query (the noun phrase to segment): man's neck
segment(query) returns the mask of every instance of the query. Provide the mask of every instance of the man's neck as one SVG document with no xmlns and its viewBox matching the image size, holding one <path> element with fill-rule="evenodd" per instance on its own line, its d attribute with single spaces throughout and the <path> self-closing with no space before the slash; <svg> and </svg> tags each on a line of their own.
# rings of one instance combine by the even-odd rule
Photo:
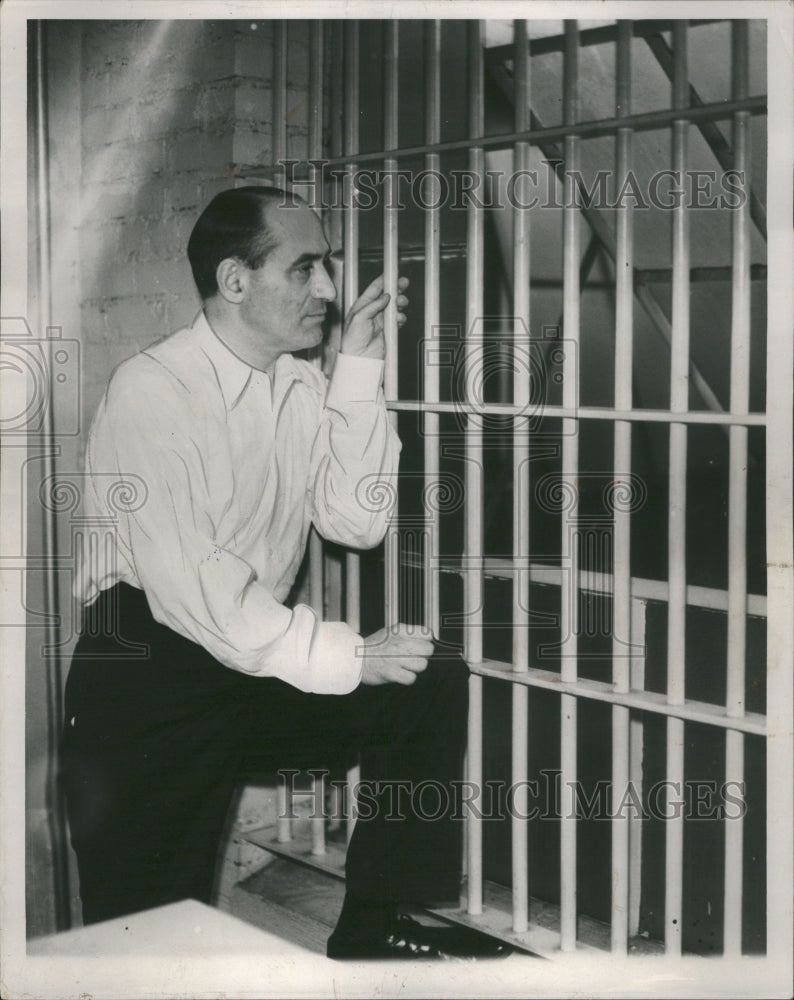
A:
<svg viewBox="0 0 794 1000">
<path fill-rule="evenodd" d="M 244 364 L 253 369 L 268 374 L 272 382 L 279 353 L 274 353 L 272 358 L 259 359 L 255 361 L 248 357 L 243 347 L 245 339 L 241 334 L 236 316 L 217 306 L 214 300 L 210 299 L 204 303 L 203 310 L 209 326 L 214 334 L 228 350 Z"/>
</svg>

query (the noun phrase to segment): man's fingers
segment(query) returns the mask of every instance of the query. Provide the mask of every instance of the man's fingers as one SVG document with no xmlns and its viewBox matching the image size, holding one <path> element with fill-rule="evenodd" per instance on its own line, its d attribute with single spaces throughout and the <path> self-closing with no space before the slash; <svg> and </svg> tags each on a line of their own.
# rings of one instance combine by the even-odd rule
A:
<svg viewBox="0 0 794 1000">
<path fill-rule="evenodd" d="M 416 681 L 417 673 L 402 667 L 395 667 L 390 678 L 392 682 L 408 686 L 412 684 Z"/>
<path fill-rule="evenodd" d="M 368 301 L 362 304 L 360 299 L 354 306 L 350 315 L 366 319 L 372 319 L 386 308 L 390 298 L 389 293 L 382 293 L 376 298 Z"/>
<path fill-rule="evenodd" d="M 360 312 L 371 303 L 383 296 L 385 283 L 383 273 L 372 281 L 356 300 L 351 307 L 351 314 Z M 410 283 L 408 277 L 400 277 L 397 283 L 398 293 L 404 292 Z M 407 305 L 408 301 L 405 296 L 398 294 L 398 305 Z M 386 300 L 388 303 L 388 294 Z"/>
<path fill-rule="evenodd" d="M 427 657 L 431 655 L 434 649 L 433 643 L 429 640 L 419 636 L 400 636 L 392 638 L 392 648 L 394 653 L 412 657 Z"/>
<path fill-rule="evenodd" d="M 382 296 L 384 285 L 384 277 L 382 273 L 370 283 L 353 304 L 351 311 L 357 312 L 374 300 Z"/>
</svg>

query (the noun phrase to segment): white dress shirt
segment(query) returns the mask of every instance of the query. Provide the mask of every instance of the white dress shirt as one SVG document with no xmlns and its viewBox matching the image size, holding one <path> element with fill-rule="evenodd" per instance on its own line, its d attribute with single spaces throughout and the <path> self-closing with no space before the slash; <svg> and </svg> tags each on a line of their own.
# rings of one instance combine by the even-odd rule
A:
<svg viewBox="0 0 794 1000">
<path fill-rule="evenodd" d="M 343 622 L 320 622 L 312 609 L 300 603 L 292 609 L 283 606 L 301 563 L 311 522 L 326 539 L 357 548 L 371 548 L 384 537 L 392 506 L 383 498 L 393 493 L 400 443 L 388 419 L 381 390 L 383 362 L 339 354 L 330 383 L 314 365 L 285 354 L 277 360 L 273 378 L 244 364 L 217 338 L 202 312 L 191 327 L 182 329 L 123 363 L 115 370 L 91 427 L 87 448 L 84 514 L 89 520 L 115 519 L 114 550 L 103 562 L 84 550 L 74 589 L 82 602 L 92 602 L 100 591 L 122 581 L 144 590 L 155 619 L 204 647 L 225 666 L 251 674 L 278 677 L 304 691 L 344 694 L 358 686 L 361 674 L 360 637 Z M 123 482 L 125 475 L 144 487 L 145 501 L 130 512 L 119 513 L 107 481 Z M 372 489 L 379 478 L 385 489 Z"/>
</svg>

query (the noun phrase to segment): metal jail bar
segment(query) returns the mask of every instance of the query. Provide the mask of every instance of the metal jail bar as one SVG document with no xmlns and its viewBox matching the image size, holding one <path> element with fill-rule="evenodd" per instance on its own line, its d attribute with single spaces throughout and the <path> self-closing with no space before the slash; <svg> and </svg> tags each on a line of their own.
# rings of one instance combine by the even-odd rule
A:
<svg viewBox="0 0 794 1000">
<path fill-rule="evenodd" d="M 670 426 L 669 473 L 668 574 L 669 584 L 667 648 L 667 697 L 672 704 L 681 704 L 685 699 L 686 553 L 686 521 L 687 426 L 673 422 Z M 689 406 L 689 221 L 687 205 L 683 202 L 673 210 L 672 264 L 673 268 L 671 368 L 670 377 L 670 408 L 674 413 L 685 412 Z M 667 953 L 678 955 L 681 951 L 684 814 L 675 814 L 665 822 L 665 946 Z M 675 23 L 673 31 L 674 69 L 672 91 L 673 108 L 686 108 L 689 98 L 689 86 L 687 74 L 687 25 L 684 21 Z M 684 721 L 671 717 L 667 724 L 667 748 L 666 775 L 670 788 L 683 788 L 684 770 Z M 687 164 L 688 121 L 673 121 L 672 169 L 684 173 Z"/>
<path fill-rule="evenodd" d="M 482 561 L 483 557 L 483 445 L 481 428 L 469 416 L 465 433 L 465 484 L 466 490 L 464 556 L 466 568 L 464 587 L 464 656 L 470 664 L 482 661 L 483 587 Z M 481 391 L 482 355 L 484 344 L 483 315 L 483 279 L 484 229 L 483 209 L 471 199 L 467 207 L 466 329 L 464 351 L 466 400 L 476 403 L 477 393 Z M 484 134 L 483 28 L 481 22 L 472 22 L 468 29 L 469 134 L 472 140 Z M 472 674 L 470 681 L 470 697 L 467 762 L 467 779 L 476 790 L 483 787 L 482 751 L 483 731 L 483 702 L 482 679 Z M 483 883 L 482 860 L 482 821 L 475 810 L 470 808 L 467 825 L 468 912 L 475 916 L 482 912 Z M 485 155 L 481 145 L 469 148 L 468 166 L 473 177 L 484 177 Z"/>
<path fill-rule="evenodd" d="M 517 671 L 526 670 L 529 664 L 529 590 L 530 524 L 529 428 L 520 415 L 514 418 L 513 449 L 513 557 L 515 568 L 513 587 L 513 668 Z M 527 814 L 528 742 L 528 688 L 516 685 L 512 692 L 512 753 L 511 770 L 513 787 L 518 790 L 511 819 L 513 910 L 513 930 L 519 934 L 527 930 L 529 917 L 528 830 Z M 513 315 L 513 404 L 526 407 L 530 400 L 530 298 L 530 228 L 528 211 L 514 210 Z M 528 127 L 530 110 L 530 85 L 527 22 L 517 19 L 514 23 L 514 88 L 515 130 L 520 131 Z M 513 161 L 515 175 L 527 177 L 530 159 L 530 146 L 519 141 L 514 148 Z"/>
<path fill-rule="evenodd" d="M 398 397 L 397 312 L 399 258 L 398 249 L 398 217 L 397 176 L 398 162 L 396 158 L 387 158 L 384 162 L 384 179 L 383 258 L 384 290 L 390 297 L 384 316 L 384 331 L 386 346 L 384 389 L 387 399 L 393 399 Z M 398 84 L 399 54 L 398 21 L 387 21 L 384 27 L 384 143 L 387 149 L 398 148 Z M 393 519 L 387 531 L 385 565 L 386 627 L 396 626 L 400 619 L 400 590 L 401 568 L 399 561 L 399 504 L 395 487 L 395 505 Z M 398 413 L 391 412 L 392 427 L 397 428 Z"/>
<path fill-rule="evenodd" d="M 422 416 L 424 436 L 425 508 L 428 521 L 428 539 L 424 565 L 425 625 L 430 628 L 434 637 L 439 638 L 440 622 L 439 593 L 440 518 L 430 499 L 433 495 L 437 496 L 440 473 L 440 421 L 438 413 L 427 411 Z M 435 197 L 425 212 L 424 311 L 425 363 L 423 367 L 424 399 L 432 404 L 440 399 L 440 369 L 433 354 L 440 346 L 437 335 L 440 318 L 440 281 L 441 219 L 439 202 Z M 440 141 L 441 106 L 440 95 L 440 65 L 441 21 L 436 20 L 425 23 L 425 140 L 430 146 Z M 440 155 L 428 152 L 423 164 L 430 177 L 440 175 Z"/>
<path fill-rule="evenodd" d="M 310 160 L 318 160 L 322 155 L 324 38 L 322 21 L 312 21 L 309 27 L 309 97 L 308 120 L 308 152 Z M 323 569 L 323 548 L 320 536 L 313 530 L 310 537 L 309 550 L 309 587 L 310 603 L 315 613 L 322 619 L 324 578 Z M 311 823 L 312 835 L 312 855 L 322 855 L 326 853 L 324 808 L 325 787 L 324 778 L 316 773 L 312 778 L 312 790 L 315 804 L 312 813 Z M 316 211 L 321 212 L 323 196 L 320 172 L 311 165 L 309 174 L 311 202 Z M 322 352 L 319 348 L 313 355 L 313 361 L 319 367 L 322 362 Z"/>
<path fill-rule="evenodd" d="M 273 158 L 277 168 L 277 179 L 283 172 L 282 162 L 287 156 L 287 22 L 283 20 L 275 21 L 273 40 L 273 109 L 272 140 Z"/>
<path fill-rule="evenodd" d="M 344 139 L 345 153 L 353 155 L 359 150 L 359 25 L 357 21 L 348 21 L 344 27 L 345 78 L 344 99 Z M 355 196 L 355 166 L 351 161 L 346 168 L 343 193 L 344 205 L 344 266 L 343 313 L 348 310 L 358 295 L 359 276 L 358 271 L 359 227 L 358 211 Z M 346 621 L 355 632 L 360 631 L 360 559 L 357 553 L 347 552 L 345 562 Z"/>
<path fill-rule="evenodd" d="M 563 564 L 567 561 L 568 582 L 561 590 L 560 618 L 561 628 L 561 680 L 574 681 L 577 675 L 579 574 L 578 517 L 578 427 L 575 418 L 567 417 L 562 420 L 562 504 L 560 541 Z M 567 134 L 564 141 L 565 173 L 563 220 L 563 332 L 565 340 L 563 371 L 563 406 L 574 411 L 578 403 L 578 357 L 580 322 L 579 272 L 581 253 L 580 221 L 572 173 L 579 168 L 579 136 Z M 563 951 L 573 951 L 576 946 L 576 827 L 574 793 L 577 771 L 577 699 L 569 693 L 560 695 L 561 728 L 560 739 L 561 803 L 560 836 L 560 946 Z M 578 118 L 578 24 L 570 20 L 565 22 L 565 45 L 563 65 L 563 117 L 565 126 L 574 125 Z"/>
<path fill-rule="evenodd" d="M 397 120 L 398 25 L 384 24 L 384 164 L 383 269 L 391 301 L 386 317 L 387 353 L 386 394 L 393 421 L 401 410 L 422 413 L 426 501 L 440 478 L 439 432 L 444 413 L 469 414 L 465 438 L 466 495 L 464 552 L 458 571 L 442 565 L 438 545 L 439 513 L 427 510 L 428 546 L 423 553 L 403 553 L 407 569 L 420 565 L 425 581 L 425 621 L 438 636 L 440 571 L 458 572 L 464 580 L 465 655 L 472 668 L 468 779 L 483 787 L 483 676 L 500 677 L 512 686 L 512 778 L 521 783 L 528 774 L 528 688 L 560 691 L 562 794 L 576 781 L 577 707 L 582 696 L 612 705 L 612 787 L 620 791 L 630 783 L 642 795 L 643 714 L 667 715 L 667 780 L 683 781 L 685 719 L 726 729 L 726 779 L 742 780 L 745 732 L 763 734 L 763 716 L 743 711 L 746 614 L 766 612 L 765 600 L 747 594 L 746 570 L 748 426 L 764 426 L 764 414 L 749 414 L 750 253 L 748 208 L 733 214 L 731 392 L 729 412 L 690 411 L 688 385 L 693 381 L 689 347 L 689 226 L 686 204 L 673 210 L 673 291 L 670 411 L 633 409 L 632 391 L 634 235 L 631 201 L 622 201 L 615 214 L 615 395 L 613 407 L 580 407 L 577 373 L 581 290 L 580 215 L 571 181 L 566 178 L 563 230 L 563 318 L 567 353 L 561 406 L 544 406 L 544 415 L 562 421 L 562 484 L 575 484 L 579 471 L 577 436 L 581 418 L 614 422 L 613 574 L 581 573 L 576 498 L 561 518 L 562 565 L 553 569 L 561 589 L 562 669 L 558 676 L 530 665 L 529 582 L 551 579 L 552 567 L 529 567 L 530 438 L 521 427 L 522 410 L 528 401 L 529 371 L 520 362 L 529 316 L 530 215 L 513 212 L 513 402 L 482 404 L 484 211 L 472 200 L 468 206 L 465 371 L 466 399 L 440 403 L 439 365 L 425 364 L 422 400 L 397 399 L 396 283 L 399 269 L 398 220 L 392 196 L 399 160 L 412 151 L 398 149 Z M 513 652 L 509 665 L 482 660 L 484 577 L 499 560 L 485 560 L 483 533 L 483 414 L 513 416 L 512 445 L 514 483 L 512 568 L 495 573 L 513 581 Z M 730 437 L 729 585 L 726 593 L 686 585 L 687 436 L 689 423 L 722 426 Z M 636 420 L 670 424 L 669 583 L 631 578 L 631 514 L 617 481 L 631 473 L 632 425 Z M 554 133 L 564 139 L 564 165 L 568 174 L 579 166 L 582 136 L 613 134 L 617 183 L 632 169 L 633 131 L 646 127 L 645 117 L 632 114 L 630 90 L 632 23 L 617 23 L 615 119 L 586 124 L 578 120 L 580 34 L 575 21 L 565 23 L 563 124 Z M 440 150 L 467 147 L 471 171 L 481 178 L 485 169 L 484 149 L 497 144 L 485 136 L 482 23 L 469 25 L 469 140 L 456 144 L 441 143 L 440 58 L 441 23 L 427 22 L 424 29 L 425 125 L 424 167 L 431 175 L 440 170 Z M 728 611 L 728 657 L 726 706 L 686 701 L 685 628 L 687 606 L 700 605 Z M 612 870 L 611 949 L 624 954 L 629 937 L 639 932 L 643 826 L 638 818 L 612 818 Z M 357 24 L 343 27 L 347 54 L 344 84 L 344 144 L 335 151 L 346 167 L 344 292 L 347 307 L 358 292 L 358 224 L 352 186 L 355 165 L 380 154 L 358 154 L 359 77 Z M 578 595 L 589 589 L 611 595 L 613 611 L 612 684 L 578 678 Z M 514 22 L 513 63 L 514 131 L 511 135 L 514 170 L 526 169 L 530 161 L 530 64 L 526 21 Z M 673 26 L 673 107 L 656 117 L 672 126 L 674 170 L 686 170 L 689 122 L 701 120 L 689 107 L 685 21 Z M 735 25 L 733 49 L 733 92 L 720 117 L 733 120 L 734 169 L 749 169 L 748 120 L 759 109 L 747 99 L 747 25 Z M 665 939 L 669 953 L 681 952 L 684 817 L 666 821 Z M 668 601 L 668 681 L 666 695 L 644 691 L 645 598 Z M 742 885 L 742 826 L 734 821 L 725 824 L 725 952 L 741 954 Z M 561 949 L 568 952 L 577 946 L 576 820 L 561 822 Z M 513 932 L 525 933 L 530 925 L 527 825 L 519 798 L 511 823 Z M 431 338 L 440 321 L 440 212 L 433 206 L 424 212 L 425 338 Z M 475 917 L 483 910 L 482 822 L 472 809 L 467 816 L 468 910 Z M 396 621 L 400 564 L 400 545 L 386 544 L 387 621 Z M 347 559 L 347 618 L 354 627 L 360 627 L 357 560 Z M 575 815 L 573 795 L 561 802 L 563 817 Z"/>
<path fill-rule="evenodd" d="M 616 420 L 614 432 L 614 490 L 612 494 L 614 513 L 613 586 L 613 682 L 616 691 L 625 692 L 630 689 L 631 580 L 631 503 L 621 503 L 621 477 L 631 475 L 631 422 Z M 617 211 L 616 233 L 615 348 L 615 409 L 630 409 L 632 405 L 633 308 L 633 287 L 634 249 L 632 205 L 625 203 Z M 629 933 L 629 898 L 631 873 L 639 877 L 639 872 L 631 872 L 629 836 L 629 816 L 616 814 L 612 821 L 612 849 L 611 947 L 615 953 L 626 953 Z M 612 777 L 613 799 L 619 801 L 630 780 L 630 712 L 625 706 L 614 706 L 612 712 Z M 625 117 L 631 112 L 631 60 L 632 22 L 623 20 L 619 23 L 616 58 L 616 117 Z M 620 129 L 616 136 L 616 181 L 621 186 L 632 167 L 632 134 L 630 129 Z M 627 484 L 624 489 L 628 496 L 631 486 Z"/>
<path fill-rule="evenodd" d="M 272 149 L 275 168 L 275 183 L 278 184 L 283 175 L 282 161 L 287 157 L 286 104 L 287 88 L 287 21 L 279 20 L 274 23 L 272 46 L 273 69 L 272 108 Z M 290 816 L 292 812 L 292 796 L 285 783 L 280 781 L 277 791 L 277 840 L 281 843 L 290 842 L 292 835 L 292 830 Z"/>
<path fill-rule="evenodd" d="M 729 429 L 728 642 L 726 708 L 730 716 L 744 715 L 747 594 L 747 496 L 748 428 L 737 424 Z M 733 413 L 746 414 L 749 408 L 750 368 L 750 227 L 749 199 L 732 214 L 732 291 L 730 408 Z M 742 816 L 725 822 L 724 951 L 726 955 L 741 955 L 742 937 L 742 886 L 743 820 Z M 732 25 L 732 97 L 739 98 L 748 92 L 748 30 L 746 22 L 734 21 Z M 729 730 L 726 734 L 726 781 L 736 782 L 735 788 L 741 788 L 744 778 L 744 739 L 741 733 Z M 733 142 L 734 168 L 746 175 L 749 168 L 749 122 L 746 114 L 739 112 L 733 118 Z"/>
</svg>

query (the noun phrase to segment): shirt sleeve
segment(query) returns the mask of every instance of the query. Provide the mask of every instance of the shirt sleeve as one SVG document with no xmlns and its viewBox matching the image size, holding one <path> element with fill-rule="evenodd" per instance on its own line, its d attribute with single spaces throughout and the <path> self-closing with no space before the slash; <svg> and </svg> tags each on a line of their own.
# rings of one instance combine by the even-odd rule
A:
<svg viewBox="0 0 794 1000">
<path fill-rule="evenodd" d="M 306 692 L 345 694 L 356 688 L 361 678 L 361 638 L 343 622 L 320 622 L 310 607 L 301 604 L 289 609 L 274 598 L 245 560 L 216 543 L 205 474 L 205 457 L 195 437 L 196 420 L 172 384 L 159 388 L 147 370 L 145 387 L 139 379 L 114 377 L 92 427 L 88 445 L 87 468 L 90 484 L 92 472 L 117 476 L 120 483 L 132 475 L 145 485 L 145 498 L 133 511 L 119 513 L 118 549 L 146 594 L 154 619 L 201 645 L 223 665 L 252 675 L 275 676 Z M 108 514 L 96 485 L 87 500 L 88 513 Z"/>
<path fill-rule="evenodd" d="M 324 539 L 355 548 L 366 549 L 376 546 L 384 537 L 396 500 L 398 463 L 401 445 L 388 417 L 382 388 L 383 362 L 339 353 L 327 392 L 321 427 L 315 442 L 313 460 L 313 522 Z"/>
</svg>

